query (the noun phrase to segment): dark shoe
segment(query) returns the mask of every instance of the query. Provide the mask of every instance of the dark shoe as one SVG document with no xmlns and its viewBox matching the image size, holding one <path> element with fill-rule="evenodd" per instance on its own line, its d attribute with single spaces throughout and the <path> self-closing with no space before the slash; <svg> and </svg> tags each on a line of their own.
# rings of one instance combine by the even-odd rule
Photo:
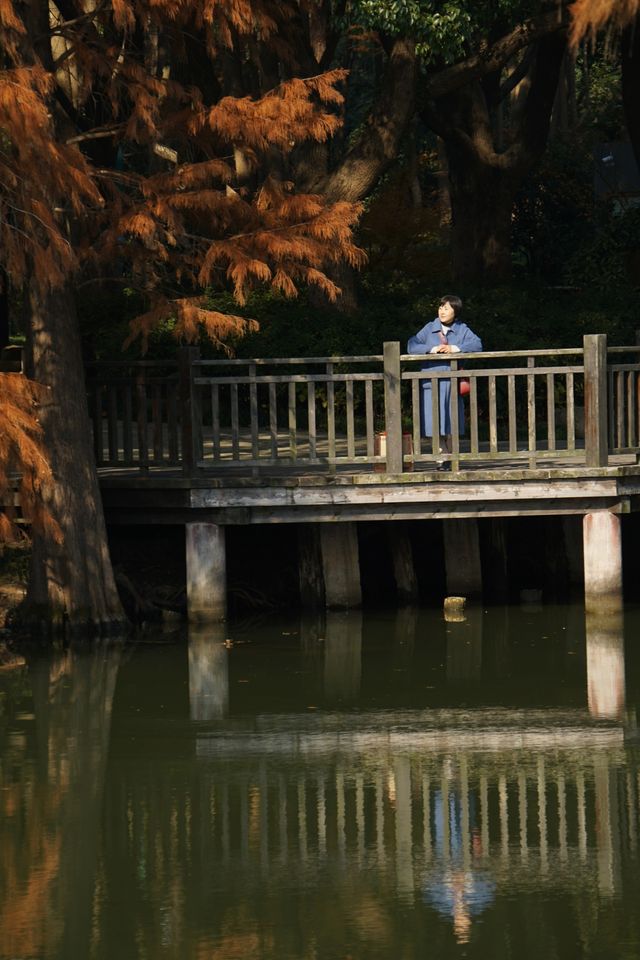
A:
<svg viewBox="0 0 640 960">
<path fill-rule="evenodd" d="M 451 464 L 448 460 L 444 462 L 438 463 L 436 468 L 438 472 L 451 472 Z"/>
</svg>

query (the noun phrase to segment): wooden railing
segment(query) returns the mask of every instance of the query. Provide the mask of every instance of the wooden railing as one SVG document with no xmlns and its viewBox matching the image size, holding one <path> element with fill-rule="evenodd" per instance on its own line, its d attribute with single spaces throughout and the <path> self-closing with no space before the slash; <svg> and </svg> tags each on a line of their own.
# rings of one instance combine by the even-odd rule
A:
<svg viewBox="0 0 640 960">
<path fill-rule="evenodd" d="M 99 467 L 134 468 L 181 468 L 185 474 L 232 471 L 238 473 L 368 470 L 396 474 L 408 469 L 430 470 L 443 457 L 438 448 L 439 419 L 438 386 L 444 380 L 455 390 L 462 377 L 470 381 L 470 391 L 462 406 L 451 404 L 452 450 L 447 456 L 454 473 L 464 467 L 533 467 L 554 462 L 606 466 L 610 455 L 636 455 L 640 438 L 640 347 L 607 349 L 605 335 L 585 336 L 583 348 L 492 352 L 451 356 L 451 370 L 433 371 L 424 356 L 401 355 L 399 342 L 385 343 L 383 355 L 205 361 L 193 347 L 182 349 L 179 362 L 94 363 L 88 367 L 88 388 L 96 457 Z M 421 437 L 422 384 L 430 381 L 434 439 Z"/>
</svg>

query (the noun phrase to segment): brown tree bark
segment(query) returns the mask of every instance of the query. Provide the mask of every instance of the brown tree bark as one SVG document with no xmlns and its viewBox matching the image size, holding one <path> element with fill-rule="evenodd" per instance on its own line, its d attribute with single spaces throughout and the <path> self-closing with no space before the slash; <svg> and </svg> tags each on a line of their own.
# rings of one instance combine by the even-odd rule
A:
<svg viewBox="0 0 640 960">
<path fill-rule="evenodd" d="M 640 12 L 624 31 L 621 44 L 622 58 L 622 93 L 627 129 L 639 170 L 640 170 Z"/>
<path fill-rule="evenodd" d="M 452 263 L 454 275 L 459 282 L 476 281 L 498 283 L 507 279 L 511 272 L 511 217 L 515 195 L 524 178 L 542 155 L 547 142 L 551 114 L 566 45 L 566 35 L 563 29 L 537 41 L 526 80 L 527 92 L 508 131 L 498 130 L 491 116 L 497 105 L 493 92 L 501 88 L 490 77 L 458 87 L 422 109 L 423 118 L 443 139 L 447 155 L 452 216 Z"/>
<path fill-rule="evenodd" d="M 395 40 L 392 46 L 383 80 L 381 94 L 361 134 L 334 171 L 318 186 L 325 197 L 331 202 L 340 200 L 357 201 L 367 196 L 380 178 L 397 156 L 400 143 L 414 112 L 417 59 L 414 39 L 402 37 Z"/>
<path fill-rule="evenodd" d="M 19 616 L 21 624 L 45 634 L 62 630 L 70 632 L 112 632 L 123 628 L 127 622 L 117 593 L 107 543 L 106 528 L 91 441 L 80 340 L 73 296 L 69 288 L 44 295 L 33 284 L 29 291 L 31 320 L 28 344 L 28 370 L 34 379 L 49 388 L 49 399 L 43 403 L 40 413 L 54 481 L 45 496 L 45 506 L 62 531 L 63 539 L 59 545 L 40 532 L 34 531 L 30 580 L 27 595 Z"/>
</svg>

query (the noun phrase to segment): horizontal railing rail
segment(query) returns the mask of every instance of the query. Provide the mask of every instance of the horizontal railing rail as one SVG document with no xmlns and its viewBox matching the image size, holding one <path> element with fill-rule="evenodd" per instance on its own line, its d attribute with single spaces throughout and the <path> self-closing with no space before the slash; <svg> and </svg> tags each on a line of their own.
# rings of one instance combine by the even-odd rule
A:
<svg viewBox="0 0 640 960">
<path fill-rule="evenodd" d="M 440 371 L 429 369 L 429 365 L 443 360 L 442 356 L 402 355 L 402 379 L 410 389 L 410 396 L 403 400 L 403 409 L 409 408 L 412 427 L 413 463 L 427 465 L 435 460 L 450 461 L 454 470 L 466 461 L 494 461 L 498 467 L 503 461 L 524 460 L 533 468 L 539 459 L 575 457 L 578 449 L 584 445 L 584 421 L 583 416 L 584 378 L 583 351 L 579 349 L 504 351 L 482 354 L 448 355 L 443 359 L 450 361 L 451 369 Z M 451 394 L 457 394 L 462 381 L 468 381 L 468 402 L 451 403 Z M 451 453 L 440 449 L 439 438 L 441 434 L 451 435 Z M 578 364 L 552 363 L 557 357 L 578 359 Z M 425 420 L 431 423 L 430 438 L 423 438 Z M 441 422 L 443 411 L 448 411 L 451 423 L 444 426 Z"/>
<path fill-rule="evenodd" d="M 194 367 L 194 401 L 200 413 L 199 424 L 200 434 L 196 439 L 198 469 L 236 467 L 240 465 L 249 468 L 325 468 L 374 466 L 384 460 L 376 448 L 376 430 L 382 431 L 384 424 L 382 393 L 384 376 L 382 356 L 279 358 L 259 361 L 198 361 Z M 244 373 L 228 373 L 241 365 L 245 367 Z"/>
<path fill-rule="evenodd" d="M 449 461 L 453 472 L 475 465 L 479 468 L 534 467 L 554 462 L 606 466 L 610 455 L 637 455 L 640 442 L 640 347 L 607 347 L 605 335 L 586 336 L 582 347 L 446 355 L 451 369 L 433 370 L 434 356 L 401 354 L 398 342 L 386 343 L 380 355 L 206 360 L 193 347 L 183 348 L 178 361 L 107 361 L 87 364 L 87 385 L 96 459 L 99 467 L 181 469 L 185 474 L 224 473 L 374 471 L 395 474 L 408 469 L 432 470 L 436 461 Z M 441 452 L 438 438 L 449 410 L 450 451 Z M 468 397 L 452 404 L 445 399 L 468 380 Z M 433 422 L 427 438 L 424 419 Z"/>
</svg>

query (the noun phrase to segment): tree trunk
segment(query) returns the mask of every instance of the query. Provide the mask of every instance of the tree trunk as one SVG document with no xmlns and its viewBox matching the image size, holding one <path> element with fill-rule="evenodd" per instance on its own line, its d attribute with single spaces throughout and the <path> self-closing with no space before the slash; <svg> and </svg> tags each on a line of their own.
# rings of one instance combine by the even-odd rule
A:
<svg viewBox="0 0 640 960">
<path fill-rule="evenodd" d="M 123 628 L 127 622 L 117 593 L 108 548 L 105 522 L 91 441 L 79 334 L 73 297 L 69 289 L 43 295 L 32 283 L 29 293 L 31 319 L 28 346 L 30 376 L 50 389 L 49 399 L 42 404 L 40 415 L 54 480 L 45 497 L 45 506 L 61 529 L 63 539 L 60 544 L 40 533 L 34 531 L 30 582 L 20 618 L 22 624 L 43 633 L 64 630 L 71 632 L 108 632 Z"/>
<path fill-rule="evenodd" d="M 638 168 L 640 171 L 640 12 L 624 32 L 621 46 L 622 52 L 622 94 L 628 134 L 632 145 Z"/>
<path fill-rule="evenodd" d="M 511 272 L 511 215 L 516 187 L 505 171 L 477 161 L 472 163 L 465 152 L 450 147 L 448 151 L 449 185 L 452 218 L 451 235 L 451 254 L 454 277 L 458 282 L 479 281 L 498 283 L 508 280 Z"/>
<path fill-rule="evenodd" d="M 498 149 L 491 111 L 495 104 L 496 77 L 487 76 L 483 79 L 460 87 L 441 97 L 438 103 L 425 107 L 424 118 L 444 140 L 448 161 L 452 216 L 452 262 L 455 278 L 459 281 L 501 283 L 508 279 L 511 271 L 511 224 L 513 203 L 520 184 L 541 157 L 547 143 L 550 118 L 566 46 L 564 31 L 538 40 L 528 73 L 527 95 L 512 120 L 506 148 Z"/>
</svg>

